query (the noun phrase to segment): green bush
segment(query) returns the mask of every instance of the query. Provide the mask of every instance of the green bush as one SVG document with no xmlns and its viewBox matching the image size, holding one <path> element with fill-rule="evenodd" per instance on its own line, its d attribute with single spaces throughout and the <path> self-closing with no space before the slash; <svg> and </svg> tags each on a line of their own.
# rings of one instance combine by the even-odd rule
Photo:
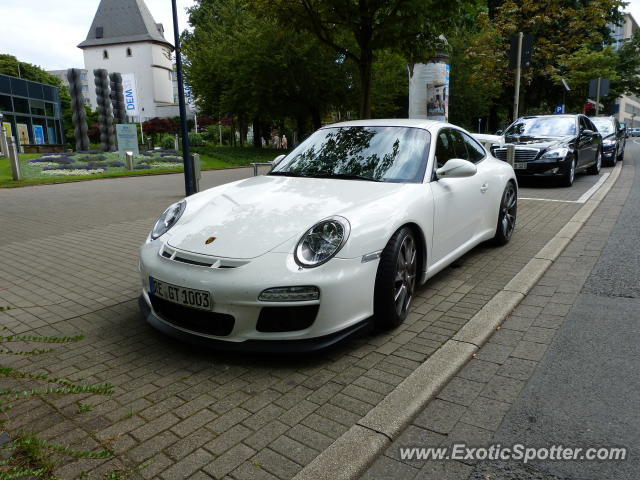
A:
<svg viewBox="0 0 640 480">
<path fill-rule="evenodd" d="M 173 150 L 175 147 L 175 137 L 172 135 L 168 134 L 162 136 L 159 143 L 160 147 L 165 150 Z"/>
<path fill-rule="evenodd" d="M 189 144 L 191 146 L 202 146 L 206 143 L 202 135 L 198 133 L 193 132 L 189 132 L 188 134 Z"/>
</svg>

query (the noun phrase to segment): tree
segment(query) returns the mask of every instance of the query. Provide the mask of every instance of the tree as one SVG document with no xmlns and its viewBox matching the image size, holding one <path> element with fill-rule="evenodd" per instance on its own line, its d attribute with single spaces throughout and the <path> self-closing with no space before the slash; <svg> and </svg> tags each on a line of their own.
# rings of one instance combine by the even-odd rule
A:
<svg viewBox="0 0 640 480">
<path fill-rule="evenodd" d="M 536 0 L 506 0 L 497 10 L 495 22 L 505 51 L 509 37 L 520 31 L 533 35 L 534 39 L 534 47 L 530 67 L 523 69 L 523 83 L 524 91 L 521 103 L 525 112 L 528 107 L 550 106 L 559 102 L 562 96 L 562 90 L 554 79 L 562 72 L 563 67 L 560 62 L 570 62 L 569 58 L 585 47 L 592 50 L 598 50 L 609 40 L 610 32 L 607 25 L 620 20 L 620 10 L 625 3 L 620 0 L 602 0 L 587 2 L 580 0 L 549 0 L 543 3 Z M 508 84 L 512 84 L 514 75 L 508 70 L 503 70 L 509 80 Z"/>
<path fill-rule="evenodd" d="M 346 60 L 354 62 L 358 67 L 360 91 L 360 114 L 362 118 L 370 118 L 372 109 L 371 99 L 373 66 L 376 52 L 387 50 L 401 54 L 411 63 L 429 58 L 441 44 L 439 36 L 448 31 L 463 0 L 450 0 L 446 2 L 433 0 L 251 0 L 266 15 L 270 15 L 279 20 L 284 29 L 293 27 L 301 31 L 311 32 L 322 42 L 330 47 Z"/>
<path fill-rule="evenodd" d="M 319 48 L 317 40 L 311 34 L 287 31 L 271 20 L 257 15 L 249 9 L 246 0 L 199 0 L 197 5 L 189 10 L 193 31 L 183 33 L 183 52 L 185 56 L 185 69 L 187 80 L 199 101 L 202 112 L 219 117 L 231 113 L 237 119 L 242 132 L 247 121 L 252 121 L 254 126 L 254 144 L 259 147 L 262 125 L 274 121 L 282 122 L 285 117 L 296 118 L 301 131 L 308 117 L 317 129 L 320 125 L 322 114 L 347 97 L 348 84 L 343 62 Z"/>
<path fill-rule="evenodd" d="M 640 96 L 640 30 L 636 30 L 630 39 L 621 45 L 615 55 L 617 78 L 611 82 L 611 96 L 630 95 Z"/>
</svg>

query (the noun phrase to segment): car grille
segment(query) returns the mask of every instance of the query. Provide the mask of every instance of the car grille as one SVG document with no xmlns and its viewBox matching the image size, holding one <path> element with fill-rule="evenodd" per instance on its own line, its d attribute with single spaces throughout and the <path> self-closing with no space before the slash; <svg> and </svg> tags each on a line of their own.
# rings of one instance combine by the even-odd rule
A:
<svg viewBox="0 0 640 480">
<path fill-rule="evenodd" d="M 165 244 L 161 249 L 159 253 L 162 257 L 178 262 L 207 268 L 226 269 L 230 269 L 239 267 L 249 263 L 248 261 L 214 257 L 212 256 L 198 254 L 184 251 L 180 251 Z"/>
<path fill-rule="evenodd" d="M 235 320 L 232 315 L 195 309 L 170 302 L 153 295 L 149 295 L 153 309 L 163 320 L 175 326 L 180 327 L 193 332 L 218 336 L 228 336 L 234 328 Z"/>
<path fill-rule="evenodd" d="M 281 332 L 303 330 L 310 327 L 315 320 L 320 305 L 304 305 L 306 306 L 265 307 L 261 310 L 257 324 L 256 329 L 261 332 Z"/>
<path fill-rule="evenodd" d="M 520 148 L 516 147 L 515 152 L 515 162 L 527 162 L 535 160 L 541 150 L 534 148 Z M 494 156 L 499 159 L 505 161 L 507 160 L 507 148 L 498 148 L 494 150 Z"/>
</svg>

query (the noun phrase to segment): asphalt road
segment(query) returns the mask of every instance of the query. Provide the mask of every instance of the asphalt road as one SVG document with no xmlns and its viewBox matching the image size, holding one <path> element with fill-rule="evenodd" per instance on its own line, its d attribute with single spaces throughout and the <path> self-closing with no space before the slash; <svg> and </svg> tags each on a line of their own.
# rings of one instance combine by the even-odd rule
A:
<svg viewBox="0 0 640 480">
<path fill-rule="evenodd" d="M 482 463 L 470 477 L 474 479 L 514 480 L 549 480 L 564 479 L 579 480 L 638 480 L 640 469 L 640 376 L 640 250 L 637 243 L 640 238 L 640 146 L 630 145 L 624 162 L 636 165 L 633 187 L 604 250 L 550 348 L 505 419 L 493 440 L 505 446 L 520 443 L 526 446 L 547 447 L 557 444 L 575 447 L 625 446 L 630 450 L 626 461 L 534 461 L 528 465 L 512 462 Z"/>
</svg>

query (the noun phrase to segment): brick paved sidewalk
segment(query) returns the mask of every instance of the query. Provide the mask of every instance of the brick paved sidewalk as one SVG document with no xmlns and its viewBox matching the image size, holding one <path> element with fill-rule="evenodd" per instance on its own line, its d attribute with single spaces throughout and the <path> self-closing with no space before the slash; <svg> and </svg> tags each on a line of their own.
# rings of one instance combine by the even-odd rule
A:
<svg viewBox="0 0 640 480">
<path fill-rule="evenodd" d="M 399 448 L 450 446 L 456 442 L 475 447 L 490 446 L 494 434 L 548 348 L 601 254 L 628 195 L 633 181 L 633 167 L 625 166 L 616 184 L 573 240 L 516 309 L 475 356 L 447 385 L 361 478 L 368 480 L 403 479 L 466 480 L 474 469 L 475 461 L 431 461 L 401 460 Z M 477 472 L 475 478 L 493 478 L 493 474 Z"/>
<path fill-rule="evenodd" d="M 85 447 L 107 445 L 117 450 L 116 458 L 105 460 L 82 459 L 63 466 L 58 473 L 67 478 L 89 470 L 93 477 L 117 468 L 140 468 L 142 477 L 179 478 L 289 479 L 356 422 L 483 307 L 571 217 L 580 205 L 534 202 L 521 204 L 517 230 L 511 243 L 503 248 L 480 246 L 430 281 L 420 292 L 408 320 L 397 330 L 350 341 L 336 349 L 312 356 L 290 357 L 235 355 L 194 349 L 161 335 L 146 325 L 137 310 L 135 299 L 138 294 L 137 249 L 160 211 L 182 192 L 178 176 L 91 182 L 0 192 L 0 199 L 6 206 L 1 219 L 18 228 L 0 232 L 4 245 L 0 255 L 0 305 L 13 307 L 0 313 L 0 322 L 9 332 L 45 335 L 87 335 L 80 343 L 56 345 L 53 353 L 30 357 L 1 356 L 1 364 L 88 383 L 111 382 L 115 387 L 114 395 L 78 398 L 70 396 L 34 401 L 16 407 L 10 413 L 9 432 L 21 428 L 60 442 Z M 494 349 L 494 361 L 506 352 L 494 343 L 482 355 Z M 78 414 L 79 400 L 94 408 Z"/>
</svg>

